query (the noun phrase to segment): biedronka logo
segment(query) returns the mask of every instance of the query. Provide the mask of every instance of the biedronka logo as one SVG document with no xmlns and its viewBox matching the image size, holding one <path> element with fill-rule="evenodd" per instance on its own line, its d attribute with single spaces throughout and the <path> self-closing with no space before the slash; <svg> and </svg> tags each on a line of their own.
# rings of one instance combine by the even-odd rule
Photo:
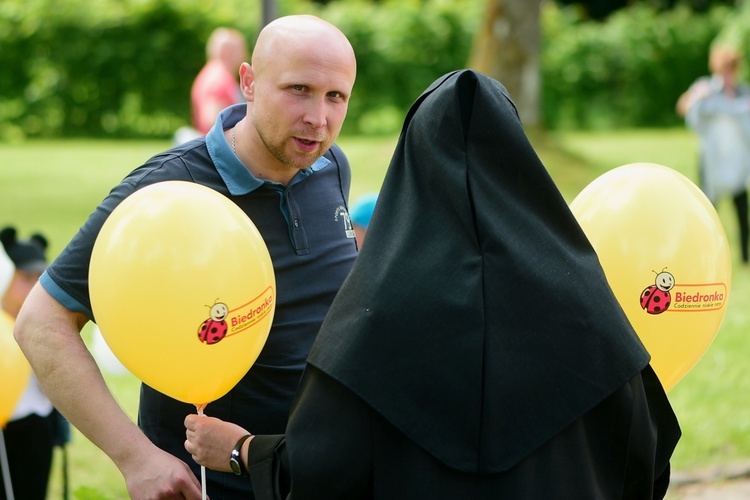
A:
<svg viewBox="0 0 750 500">
<path fill-rule="evenodd" d="M 269 314 L 273 309 L 274 294 L 273 288 L 269 286 L 257 298 L 230 311 L 227 305 L 217 299 L 210 308 L 210 317 L 203 322 L 198 330 L 198 339 L 208 345 L 216 344 L 225 338 L 252 327 Z"/>
<path fill-rule="evenodd" d="M 722 283 L 690 284 L 676 283 L 673 275 L 664 269 L 660 272 L 653 271 L 656 275 L 655 283 L 645 288 L 641 294 L 640 299 L 641 308 L 649 314 L 657 315 L 666 312 L 697 312 L 721 309 L 725 304 L 727 294 L 726 285 Z"/>
</svg>

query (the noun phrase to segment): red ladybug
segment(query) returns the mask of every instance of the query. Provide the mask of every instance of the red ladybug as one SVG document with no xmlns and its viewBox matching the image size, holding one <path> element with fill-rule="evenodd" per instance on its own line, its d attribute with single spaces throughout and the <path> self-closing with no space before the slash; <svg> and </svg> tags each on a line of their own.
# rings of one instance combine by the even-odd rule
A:
<svg viewBox="0 0 750 500">
<path fill-rule="evenodd" d="M 674 286 L 675 282 L 672 274 L 663 270 L 662 272 L 657 274 L 655 284 L 648 287 L 641 293 L 640 300 L 640 306 L 650 314 L 660 314 L 667 310 L 671 303 L 671 296 L 670 291 Z"/>
<path fill-rule="evenodd" d="M 225 337 L 228 328 L 226 321 L 216 321 L 212 319 L 208 319 L 203 322 L 199 330 L 198 335 L 200 341 L 210 345 L 217 343 Z"/>
<path fill-rule="evenodd" d="M 223 303 L 217 302 L 211 307 L 210 318 L 204 321 L 198 331 L 198 337 L 200 341 L 209 345 L 218 343 L 225 337 L 228 329 L 227 323 L 224 319 L 228 313 L 228 307 Z"/>
</svg>

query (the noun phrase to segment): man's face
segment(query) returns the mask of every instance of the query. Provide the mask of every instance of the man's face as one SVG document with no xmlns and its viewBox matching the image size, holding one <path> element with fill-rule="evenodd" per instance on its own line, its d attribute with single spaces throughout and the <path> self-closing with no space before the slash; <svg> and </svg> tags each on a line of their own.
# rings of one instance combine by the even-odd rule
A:
<svg viewBox="0 0 750 500">
<path fill-rule="evenodd" d="M 275 158 L 287 166 L 299 169 L 308 167 L 329 149 L 338 136 L 347 112 L 349 98 L 355 79 L 355 66 L 349 63 L 349 58 L 343 57 L 335 50 L 331 51 L 308 47 L 305 51 L 290 49 L 272 62 L 263 64 L 261 68 L 253 68 L 252 93 L 247 97 L 252 106 L 250 118 L 262 142 Z"/>
</svg>

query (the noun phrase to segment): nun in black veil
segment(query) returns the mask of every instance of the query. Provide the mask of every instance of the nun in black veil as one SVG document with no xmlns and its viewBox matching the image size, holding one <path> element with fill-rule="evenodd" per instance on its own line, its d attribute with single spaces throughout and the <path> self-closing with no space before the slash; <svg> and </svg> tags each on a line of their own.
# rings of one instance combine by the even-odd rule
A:
<svg viewBox="0 0 750 500">
<path fill-rule="evenodd" d="M 331 307 L 314 346 L 283 436 L 249 436 L 237 449 L 238 472 L 250 475 L 257 498 L 324 499 L 347 498 L 417 499 L 551 498 L 592 499 L 662 499 L 669 485 L 669 460 L 680 436 L 679 426 L 661 384 L 649 364 L 650 359 L 608 285 L 597 256 L 526 137 L 511 99 L 500 83 L 475 71 L 461 70 L 439 78 L 418 99 L 408 113 L 369 228 L 367 242 Z M 231 445 L 249 433 L 237 425 L 192 415 L 186 418 L 188 452 L 203 466 L 229 471 Z"/>
</svg>

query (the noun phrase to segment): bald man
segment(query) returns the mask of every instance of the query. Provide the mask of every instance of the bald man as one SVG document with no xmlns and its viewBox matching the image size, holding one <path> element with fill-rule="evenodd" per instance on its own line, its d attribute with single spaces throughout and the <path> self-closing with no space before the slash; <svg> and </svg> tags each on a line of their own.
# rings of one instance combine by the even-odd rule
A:
<svg viewBox="0 0 750 500">
<path fill-rule="evenodd" d="M 251 61 L 240 66 L 240 89 L 247 102 L 224 109 L 206 136 L 153 157 L 126 177 L 97 208 L 76 236 L 44 273 L 19 314 L 15 336 L 32 365 L 45 392 L 71 423 L 108 455 L 123 474 L 131 498 L 201 498 L 200 469 L 185 450 L 184 418 L 196 408 L 172 399 L 143 384 L 136 427 L 113 398 L 79 333 L 84 325 L 94 319 L 88 285 L 89 262 L 94 241 L 109 214 L 126 197 L 142 187 L 162 181 L 185 180 L 206 185 L 232 200 L 253 220 L 267 244 L 275 270 L 277 303 L 272 328 L 263 351 L 245 377 L 225 396 L 209 404 L 205 413 L 269 434 L 282 433 L 309 350 L 332 300 L 356 258 L 356 245 L 347 210 L 351 174 L 347 158 L 334 143 L 343 124 L 356 75 L 355 54 L 344 33 L 316 16 L 287 16 L 270 23 L 259 35 Z M 243 468 L 236 468 L 234 473 L 207 471 L 206 490 L 211 499 L 254 498 Z M 209 303 L 217 297 L 207 297 L 203 303 Z M 225 459 L 230 463 L 231 449 Z"/>
</svg>

